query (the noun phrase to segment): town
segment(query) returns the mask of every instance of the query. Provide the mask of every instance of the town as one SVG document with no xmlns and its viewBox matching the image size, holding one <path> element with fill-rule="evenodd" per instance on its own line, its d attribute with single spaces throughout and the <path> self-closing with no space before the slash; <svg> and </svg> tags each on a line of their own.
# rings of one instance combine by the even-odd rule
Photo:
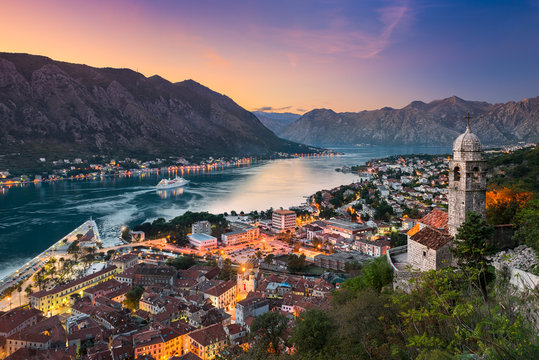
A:
<svg viewBox="0 0 539 360">
<path fill-rule="evenodd" d="M 2 355 L 7 357 L 37 350 L 54 350 L 57 358 L 85 357 L 89 359 L 126 358 L 148 355 L 156 359 L 184 356 L 188 358 L 213 359 L 218 353 L 235 354 L 250 346 L 248 334 L 254 318 L 270 311 L 280 311 L 292 320 L 307 308 L 328 308 L 330 293 L 371 259 L 386 256 L 389 249 L 406 243 L 406 234 L 422 216 L 436 209 L 443 209 L 447 201 L 447 158 L 441 156 L 411 155 L 371 161 L 354 169 L 360 175 L 356 183 L 314 193 L 302 206 L 261 212 L 224 214 L 225 232 L 214 234 L 219 225 L 216 216 L 189 224 L 190 231 L 181 242 L 172 234 L 159 237 L 139 230 L 123 229 L 121 245 L 103 249 L 95 221 L 85 223 L 2 283 L 4 313 L 0 318 L 3 334 Z"/>
</svg>

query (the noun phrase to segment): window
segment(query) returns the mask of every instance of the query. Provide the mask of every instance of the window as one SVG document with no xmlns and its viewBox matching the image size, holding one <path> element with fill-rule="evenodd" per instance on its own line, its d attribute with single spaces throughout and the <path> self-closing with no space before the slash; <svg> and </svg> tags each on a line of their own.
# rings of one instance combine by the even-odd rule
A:
<svg viewBox="0 0 539 360">
<path fill-rule="evenodd" d="M 453 180 L 456 181 L 460 181 L 460 168 L 457 166 L 456 166 L 453 171 Z"/>
<path fill-rule="evenodd" d="M 423 257 L 426 257 L 426 251 L 423 251 Z"/>
<path fill-rule="evenodd" d="M 480 172 L 478 167 L 474 167 L 472 171 L 473 171 L 473 182 L 479 182 L 480 180 Z"/>
</svg>

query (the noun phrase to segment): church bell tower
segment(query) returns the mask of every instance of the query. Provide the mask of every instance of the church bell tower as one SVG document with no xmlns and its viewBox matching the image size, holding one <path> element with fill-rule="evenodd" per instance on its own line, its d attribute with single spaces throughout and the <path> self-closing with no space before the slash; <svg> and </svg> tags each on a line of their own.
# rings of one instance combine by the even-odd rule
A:
<svg viewBox="0 0 539 360">
<path fill-rule="evenodd" d="M 453 158 L 449 163 L 449 188 L 448 199 L 449 231 L 452 236 L 456 235 L 458 227 L 466 220 L 466 213 L 473 211 L 480 214 L 484 217 L 486 209 L 486 162 L 481 155 L 482 147 L 479 138 L 471 132 L 469 121 L 471 118 L 468 113 L 466 131 L 455 139 L 453 146 Z"/>
</svg>

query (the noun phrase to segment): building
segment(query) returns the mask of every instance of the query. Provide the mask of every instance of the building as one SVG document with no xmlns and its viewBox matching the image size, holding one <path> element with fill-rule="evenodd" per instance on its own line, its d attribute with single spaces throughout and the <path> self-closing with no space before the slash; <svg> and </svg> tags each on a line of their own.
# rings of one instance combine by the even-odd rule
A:
<svg viewBox="0 0 539 360">
<path fill-rule="evenodd" d="M 6 345 L 8 354 L 12 354 L 21 348 L 40 350 L 65 348 L 67 341 L 67 334 L 57 315 L 46 319 L 45 319 L 12 335 L 7 337 L 7 341 Z"/>
<path fill-rule="evenodd" d="M 138 262 L 138 256 L 134 254 L 123 254 L 125 255 L 120 255 L 114 258 L 110 263 L 115 266 L 117 267 L 117 273 L 121 273 L 130 268 L 134 267 Z"/>
<path fill-rule="evenodd" d="M 142 264 L 135 268 L 134 272 L 133 285 L 149 286 L 157 284 L 168 285 L 174 285 L 175 281 L 177 277 L 177 271 L 174 267 L 168 266 L 160 266 Z"/>
<path fill-rule="evenodd" d="M 154 359 L 168 359 L 173 356 L 183 355 L 183 338 L 181 333 L 170 327 L 164 327 L 159 329 L 152 329 L 145 331 L 136 333 L 133 337 L 133 343 L 135 358 L 138 358 L 146 355 L 150 356 Z"/>
<path fill-rule="evenodd" d="M 451 265 L 452 261 L 450 248 L 459 227 L 466 219 L 467 213 L 473 211 L 485 216 L 486 207 L 486 163 L 481 155 L 482 147 L 478 137 L 472 133 L 468 124 L 465 132 L 456 139 L 453 145 L 453 158 L 449 163 L 450 174 L 449 179 L 448 214 L 441 210 L 435 209 L 424 217 L 408 232 L 407 261 L 413 268 L 425 271 L 443 268 Z"/>
<path fill-rule="evenodd" d="M 486 208 L 486 162 L 481 155 L 482 146 L 478 137 L 472 133 L 468 123 L 465 132 L 456 139 L 453 145 L 453 158 L 449 163 L 449 169 L 450 173 L 449 180 L 448 208 L 449 218 L 449 232 L 452 236 L 456 235 L 458 227 L 466 220 L 466 214 L 473 211 L 485 216 Z"/>
<path fill-rule="evenodd" d="M 349 221 L 334 219 L 326 220 L 327 224 L 326 228 L 329 232 L 333 234 L 337 234 L 349 239 L 355 239 L 355 236 L 359 234 L 364 234 L 372 232 L 372 228 L 367 226 L 355 223 Z"/>
<path fill-rule="evenodd" d="M 387 251 L 390 247 L 390 242 L 387 240 L 379 239 L 374 241 L 364 240 L 356 240 L 356 246 L 359 251 L 364 254 L 371 256 L 378 257 L 386 254 Z"/>
<path fill-rule="evenodd" d="M 209 221 L 205 220 L 203 221 L 199 221 L 192 224 L 192 234 L 205 234 L 210 235 L 211 233 L 211 225 Z"/>
<path fill-rule="evenodd" d="M 414 269 L 418 269 L 424 271 L 440 269 L 451 265 L 451 260 L 450 245 L 453 239 L 454 238 L 445 231 L 438 230 L 430 227 L 426 227 L 408 238 L 408 262 Z"/>
<path fill-rule="evenodd" d="M 236 303 L 237 283 L 235 280 L 230 280 L 225 282 L 222 282 L 210 288 L 204 292 L 204 297 L 209 299 L 216 308 L 221 309 L 229 310 L 235 307 Z"/>
<path fill-rule="evenodd" d="M 324 268 L 336 270 L 341 271 L 345 271 L 346 263 L 357 262 L 361 263 L 369 258 L 364 255 L 356 255 L 352 253 L 346 252 L 339 252 L 329 255 L 320 254 L 314 257 L 314 263 L 318 266 Z"/>
<path fill-rule="evenodd" d="M 207 234 L 203 233 L 195 233 L 188 235 L 188 237 L 189 243 L 197 249 L 202 251 L 214 249 L 217 247 L 217 238 Z"/>
<path fill-rule="evenodd" d="M 236 324 L 244 325 L 246 318 L 250 316 L 255 317 L 259 316 L 269 311 L 269 301 L 262 297 L 256 295 L 240 301 L 236 304 L 236 310 L 235 314 L 236 318 Z"/>
<path fill-rule="evenodd" d="M 222 234 L 221 239 L 222 243 L 227 246 L 231 246 L 239 244 L 246 243 L 258 240 L 260 235 L 260 229 L 257 227 L 247 227 L 249 228 L 242 229 L 228 233 Z"/>
<path fill-rule="evenodd" d="M 0 358 L 5 358 L 7 355 L 6 338 L 24 329 L 36 324 L 41 317 L 41 312 L 36 309 L 25 307 L 18 307 L 0 315 Z"/>
<path fill-rule="evenodd" d="M 205 328 L 192 332 L 188 336 L 188 350 L 192 352 L 203 360 L 210 360 L 215 358 L 219 353 L 223 349 L 227 346 L 228 342 L 227 334 L 222 325 L 218 324 L 214 324 Z"/>
<path fill-rule="evenodd" d="M 111 297 L 117 297 L 116 293 L 119 290 L 124 289 L 124 292 L 127 292 L 128 286 L 114 279 L 110 279 L 110 280 L 100 283 L 84 290 L 84 295 L 89 297 L 93 305 L 96 299 L 102 296 L 107 296 L 116 295 Z"/>
<path fill-rule="evenodd" d="M 277 232 L 281 232 L 289 230 L 294 230 L 296 226 L 296 212 L 289 210 L 274 210 L 272 217 L 272 229 Z"/>
<path fill-rule="evenodd" d="M 44 290 L 33 293 L 30 297 L 30 305 L 34 308 L 46 313 L 67 304 L 68 306 L 71 295 L 78 293 L 82 295 L 84 290 L 97 284 L 114 278 L 116 271 L 116 266 L 110 266 L 95 273 L 70 282 L 64 285 L 58 286 L 50 290 Z"/>
</svg>

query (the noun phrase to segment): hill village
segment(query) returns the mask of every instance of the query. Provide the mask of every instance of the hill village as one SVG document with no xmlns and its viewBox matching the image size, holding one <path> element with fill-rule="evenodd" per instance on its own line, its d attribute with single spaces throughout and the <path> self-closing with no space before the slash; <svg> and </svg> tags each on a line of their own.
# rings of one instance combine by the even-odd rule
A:
<svg viewBox="0 0 539 360">
<path fill-rule="evenodd" d="M 20 359 L 38 356 L 42 359 L 189 359 L 234 358 L 250 347 L 249 333 L 256 318 L 268 312 L 279 312 L 285 315 L 291 324 L 302 311 L 313 308 L 329 309 L 331 293 L 345 280 L 374 258 L 382 258 L 390 264 L 395 274 L 394 286 L 406 289 L 406 282 L 418 272 L 449 266 L 453 260 L 449 251 L 458 227 L 464 222 L 469 210 L 485 215 L 486 163 L 482 158 L 480 142 L 469 128 L 454 142 L 453 157 L 411 155 L 371 161 L 363 166 L 338 170 L 358 172 L 358 182 L 313 194 L 306 204 L 290 209 L 275 209 L 262 214 L 225 214 L 229 230 L 216 235 L 216 224 L 209 219 L 193 222 L 184 242 L 171 241 L 170 237 L 150 236 L 143 231 L 124 229 L 122 244 L 102 249 L 97 228 L 92 221 L 63 239 L 32 263 L 27 265 L 2 284 L 3 296 L 0 315 L 0 358 Z M 502 239 L 509 228 L 501 226 L 496 229 Z M 536 286 L 538 278 L 530 277 L 531 287 Z"/>
</svg>

